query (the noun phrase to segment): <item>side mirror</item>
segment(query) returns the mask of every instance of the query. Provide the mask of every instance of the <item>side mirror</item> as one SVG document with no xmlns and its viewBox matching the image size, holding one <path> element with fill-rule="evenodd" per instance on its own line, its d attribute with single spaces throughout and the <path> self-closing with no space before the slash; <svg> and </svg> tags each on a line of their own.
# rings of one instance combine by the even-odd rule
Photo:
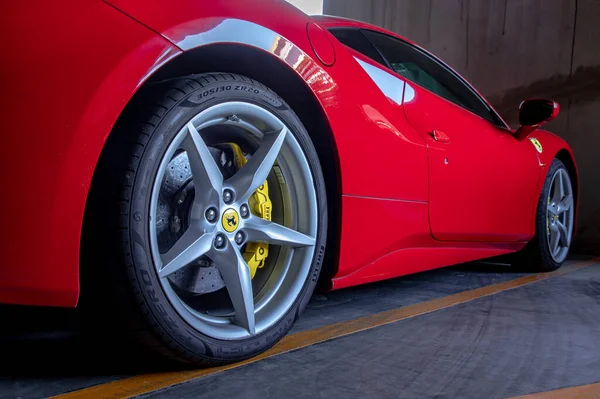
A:
<svg viewBox="0 0 600 399">
<path fill-rule="evenodd" d="M 559 113 L 560 107 L 558 103 L 547 99 L 529 99 L 522 102 L 519 107 L 519 122 L 520 126 L 515 133 L 515 135 L 519 140 L 523 140 L 530 134 L 544 124 L 554 119 Z"/>
</svg>

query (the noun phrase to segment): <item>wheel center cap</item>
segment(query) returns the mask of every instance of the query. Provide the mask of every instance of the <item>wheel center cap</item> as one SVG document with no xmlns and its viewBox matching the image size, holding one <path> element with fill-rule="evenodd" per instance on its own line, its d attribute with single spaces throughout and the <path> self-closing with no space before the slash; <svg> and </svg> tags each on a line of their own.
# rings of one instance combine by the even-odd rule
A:
<svg viewBox="0 0 600 399">
<path fill-rule="evenodd" d="M 235 231 L 238 227 L 239 221 L 239 216 L 236 210 L 229 208 L 223 213 L 222 218 L 222 225 L 225 231 L 230 233 Z"/>
</svg>

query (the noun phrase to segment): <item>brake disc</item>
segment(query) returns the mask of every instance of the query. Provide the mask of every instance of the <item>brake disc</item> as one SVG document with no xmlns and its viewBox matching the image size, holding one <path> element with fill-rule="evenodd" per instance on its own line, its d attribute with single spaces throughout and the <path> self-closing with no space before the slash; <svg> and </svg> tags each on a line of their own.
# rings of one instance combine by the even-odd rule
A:
<svg viewBox="0 0 600 399">
<path fill-rule="evenodd" d="M 186 152 L 181 152 L 172 159 L 167 168 L 161 189 L 161 197 L 159 201 L 157 212 L 157 235 L 160 248 L 169 249 L 183 234 L 189 223 L 188 217 L 191 204 L 193 202 L 195 189 Z M 194 263 L 173 273 L 168 277 L 171 283 L 179 289 L 194 294 L 204 294 L 218 291 L 226 286 L 215 264 L 207 257 L 203 256 Z M 221 151 L 210 149 L 215 161 L 219 162 Z"/>
</svg>

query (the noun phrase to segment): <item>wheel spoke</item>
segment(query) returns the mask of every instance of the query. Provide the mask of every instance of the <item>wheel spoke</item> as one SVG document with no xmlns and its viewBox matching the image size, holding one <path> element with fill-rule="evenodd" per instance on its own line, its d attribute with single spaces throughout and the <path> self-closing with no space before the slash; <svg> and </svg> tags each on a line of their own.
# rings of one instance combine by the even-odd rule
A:
<svg viewBox="0 0 600 399">
<path fill-rule="evenodd" d="M 208 252 L 212 244 L 212 236 L 208 234 L 202 234 L 195 229 L 189 228 L 167 253 L 161 255 L 161 259 L 163 265 L 159 271 L 159 277 L 163 278 L 181 269 Z"/>
<path fill-rule="evenodd" d="M 566 226 L 562 223 L 557 221 L 556 224 L 560 237 L 560 242 L 561 246 L 566 247 L 568 247 L 569 243 L 569 239 L 567 230 Z"/>
<path fill-rule="evenodd" d="M 187 126 L 188 133 L 182 143 L 182 148 L 186 151 L 188 158 L 195 186 L 195 202 L 206 206 L 218 203 L 219 195 L 222 189 L 223 181 L 223 177 L 208 148 L 198 132 L 191 122 Z"/>
<path fill-rule="evenodd" d="M 285 245 L 293 247 L 314 246 L 315 244 L 315 238 L 308 236 L 296 231 L 273 222 L 271 222 L 254 216 L 244 223 L 244 228 L 247 232 L 249 242 L 264 242 L 277 245 Z"/>
<path fill-rule="evenodd" d="M 571 195 L 565 195 L 563 199 L 558 203 L 558 206 L 557 213 L 562 213 L 566 211 L 570 210 L 573 205 L 573 196 Z"/>
<path fill-rule="evenodd" d="M 246 201 L 254 191 L 263 184 L 272 168 L 279 153 L 288 131 L 285 127 L 278 132 L 270 133 L 265 134 L 262 144 L 245 165 L 233 176 L 226 182 L 236 193 L 238 201 Z"/>
<path fill-rule="evenodd" d="M 251 334 L 255 334 L 255 325 L 254 302 L 252 285 L 252 281 L 250 275 L 250 270 L 237 247 L 228 242 L 224 250 L 213 250 L 209 253 L 209 257 L 214 261 L 218 268 L 224 281 L 235 311 L 234 322 L 238 325 L 244 328 Z"/>
<path fill-rule="evenodd" d="M 560 239 L 561 234 L 556 225 L 557 224 L 551 224 L 550 229 L 550 238 L 549 242 L 550 250 L 553 256 L 558 252 Z"/>
<path fill-rule="evenodd" d="M 559 171 L 554 181 L 553 200 L 551 201 L 557 204 L 562 201 L 562 200 L 565 195 L 565 189 L 564 182 L 563 173 Z"/>
</svg>

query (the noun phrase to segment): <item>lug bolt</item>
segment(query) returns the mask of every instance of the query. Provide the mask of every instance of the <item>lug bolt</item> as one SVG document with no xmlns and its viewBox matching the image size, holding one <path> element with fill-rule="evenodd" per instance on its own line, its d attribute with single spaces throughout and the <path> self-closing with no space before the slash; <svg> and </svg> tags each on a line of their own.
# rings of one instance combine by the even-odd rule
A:
<svg viewBox="0 0 600 399">
<path fill-rule="evenodd" d="M 180 205 L 184 203 L 186 196 L 186 192 L 184 191 L 182 191 L 177 200 L 177 203 Z"/>
<path fill-rule="evenodd" d="M 173 216 L 172 221 L 171 227 L 171 231 L 174 233 L 179 233 L 179 232 L 181 229 L 181 221 L 179 217 L 177 216 Z"/>
<path fill-rule="evenodd" d="M 235 238 L 235 242 L 239 245 L 241 245 L 244 241 L 245 237 L 243 232 L 240 231 L 236 233 Z"/>
<path fill-rule="evenodd" d="M 232 202 L 233 198 L 233 193 L 231 190 L 227 189 L 223 191 L 223 200 L 226 204 L 230 204 Z"/>
<path fill-rule="evenodd" d="M 205 214 L 206 218 L 209 222 L 213 222 L 216 220 L 217 214 L 216 210 L 213 208 L 208 208 Z"/>
<path fill-rule="evenodd" d="M 225 238 L 223 235 L 219 234 L 215 239 L 214 241 L 214 245 L 216 249 L 222 249 L 225 245 Z"/>
<path fill-rule="evenodd" d="M 249 216 L 249 209 L 247 205 L 245 204 L 243 204 L 240 208 L 240 214 L 242 218 L 245 218 Z"/>
</svg>

